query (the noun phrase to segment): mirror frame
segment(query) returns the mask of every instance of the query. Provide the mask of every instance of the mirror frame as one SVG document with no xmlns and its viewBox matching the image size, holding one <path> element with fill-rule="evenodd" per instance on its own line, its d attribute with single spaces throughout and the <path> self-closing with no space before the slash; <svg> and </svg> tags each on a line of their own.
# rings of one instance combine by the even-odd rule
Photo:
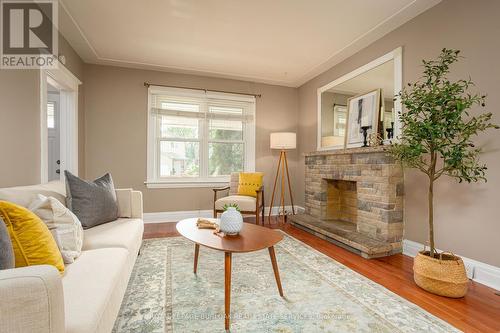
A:
<svg viewBox="0 0 500 333">
<path fill-rule="evenodd" d="M 345 145 L 340 145 L 325 147 L 321 147 L 321 115 L 322 111 L 321 106 L 321 97 L 322 93 L 340 84 L 360 75 L 385 63 L 392 60 L 394 61 L 394 95 L 398 94 L 402 89 L 403 82 L 402 73 L 402 47 L 398 47 L 392 51 L 358 68 L 323 86 L 317 89 L 317 151 L 322 151 L 342 149 L 346 148 Z M 395 141 L 400 133 L 400 121 L 398 115 L 402 108 L 400 99 L 399 98 L 394 101 L 395 122 L 394 123 L 394 138 Z M 384 140 L 384 144 L 389 144 L 388 140 Z"/>
</svg>

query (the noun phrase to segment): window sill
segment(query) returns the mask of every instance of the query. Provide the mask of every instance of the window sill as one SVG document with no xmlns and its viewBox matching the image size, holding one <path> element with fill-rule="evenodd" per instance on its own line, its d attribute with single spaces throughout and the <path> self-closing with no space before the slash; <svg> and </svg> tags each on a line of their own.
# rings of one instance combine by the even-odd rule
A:
<svg viewBox="0 0 500 333">
<path fill-rule="evenodd" d="M 221 187 L 229 185 L 229 179 L 227 180 L 195 180 L 183 181 L 179 180 L 165 181 L 148 181 L 144 182 L 144 183 L 148 189 L 157 189 L 180 188 L 214 188 Z"/>
</svg>

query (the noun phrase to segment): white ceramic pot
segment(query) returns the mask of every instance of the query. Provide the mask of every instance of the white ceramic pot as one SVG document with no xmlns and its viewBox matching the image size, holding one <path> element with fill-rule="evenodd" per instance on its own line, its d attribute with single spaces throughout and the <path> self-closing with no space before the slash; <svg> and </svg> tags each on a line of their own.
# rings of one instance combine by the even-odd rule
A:
<svg viewBox="0 0 500 333">
<path fill-rule="evenodd" d="M 243 226 L 243 218 L 240 212 L 234 207 L 230 207 L 221 215 L 220 222 L 220 231 L 228 235 L 234 235 L 238 234 L 241 230 Z"/>
</svg>

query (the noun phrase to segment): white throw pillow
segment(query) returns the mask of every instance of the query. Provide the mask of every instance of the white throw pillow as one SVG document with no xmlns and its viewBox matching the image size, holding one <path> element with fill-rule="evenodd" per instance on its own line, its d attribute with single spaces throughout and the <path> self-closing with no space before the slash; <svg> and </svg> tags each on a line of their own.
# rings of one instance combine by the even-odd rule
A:
<svg viewBox="0 0 500 333">
<path fill-rule="evenodd" d="M 33 201 L 28 208 L 30 210 L 42 219 L 42 220 L 53 233 L 55 239 L 66 265 L 74 262 L 74 261 L 81 253 L 83 242 L 83 229 L 78 217 L 74 214 L 58 200 L 53 197 L 47 197 L 38 193 L 38 198 Z"/>
</svg>

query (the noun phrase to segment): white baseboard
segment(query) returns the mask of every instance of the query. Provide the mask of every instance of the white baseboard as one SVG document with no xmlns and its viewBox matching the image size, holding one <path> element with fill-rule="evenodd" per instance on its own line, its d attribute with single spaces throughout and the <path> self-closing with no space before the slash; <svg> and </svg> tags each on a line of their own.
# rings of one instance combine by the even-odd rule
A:
<svg viewBox="0 0 500 333">
<path fill-rule="evenodd" d="M 173 222 L 177 222 L 183 219 L 198 217 L 208 218 L 213 216 L 213 210 L 195 210 L 193 211 L 178 211 L 162 212 L 144 213 L 144 223 L 152 223 Z"/>
<path fill-rule="evenodd" d="M 500 290 L 500 267 L 494 266 L 471 259 L 461 256 L 460 256 L 464 262 L 465 268 L 466 266 L 467 275 L 469 278 L 477 282 L 497 290 Z M 408 256 L 415 257 L 417 253 L 423 249 L 425 245 L 409 240 L 405 239 L 403 242 L 403 254 Z"/>
<path fill-rule="evenodd" d="M 144 223 L 176 222 L 183 219 L 189 218 L 200 217 L 207 218 L 213 216 L 213 210 L 195 210 L 193 211 L 180 211 L 164 212 L 144 213 Z M 278 215 L 278 211 L 280 210 L 280 207 L 274 206 L 272 210 L 272 216 Z M 295 206 L 295 212 L 298 213 L 304 212 L 304 208 L 299 206 Z M 291 206 L 285 206 L 285 211 L 289 212 L 293 211 Z M 267 216 L 269 213 L 270 207 L 265 207 L 265 215 Z"/>
</svg>

